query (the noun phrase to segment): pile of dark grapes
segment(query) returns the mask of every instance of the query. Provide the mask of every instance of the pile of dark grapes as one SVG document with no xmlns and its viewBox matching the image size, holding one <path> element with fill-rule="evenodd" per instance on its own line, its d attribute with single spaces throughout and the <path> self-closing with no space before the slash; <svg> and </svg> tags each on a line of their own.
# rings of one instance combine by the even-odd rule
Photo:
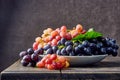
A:
<svg viewBox="0 0 120 80">
<path fill-rule="evenodd" d="M 34 51 L 33 48 L 28 48 L 28 50 L 27 51 L 23 51 L 19 53 L 19 55 L 22 59 L 21 60 L 21 64 L 24 66 L 29 66 L 27 65 L 34 67 L 37 65 L 35 64 L 43 58 L 38 55 L 43 54 L 43 50 L 44 51 L 42 48 L 37 49 L 39 50 Z"/>
<path fill-rule="evenodd" d="M 22 58 L 21 62 L 23 66 L 25 66 L 29 65 L 33 67 L 37 65 L 35 64 L 42 59 L 39 55 L 54 54 L 54 53 L 58 55 L 67 56 L 85 56 L 100 55 L 104 55 L 106 54 L 114 56 L 114 57 L 117 56 L 118 52 L 117 53 L 119 46 L 117 44 L 115 39 L 110 38 L 98 37 L 99 38 L 88 40 L 86 40 L 82 42 L 77 41 L 73 42 L 74 41 L 67 40 L 64 38 L 62 38 L 59 42 L 58 40 L 57 46 L 52 46 L 48 44 L 46 45 L 42 48 L 40 48 L 34 51 L 33 48 L 30 48 L 26 51 L 24 51 L 20 52 L 19 56 Z"/>
<path fill-rule="evenodd" d="M 85 56 L 98 55 L 102 55 L 106 54 L 114 56 L 117 56 L 118 52 L 117 52 L 119 47 L 116 43 L 116 40 L 111 38 L 107 38 L 99 37 L 98 38 L 89 40 L 86 40 L 82 42 L 76 41 L 75 42 L 66 40 L 67 39 L 63 38 L 59 41 L 58 40 L 58 44 L 57 46 L 53 46 L 53 47 L 49 45 L 49 44 L 44 47 L 45 53 L 46 54 L 51 54 L 55 53 L 59 55 L 68 56 Z"/>
</svg>

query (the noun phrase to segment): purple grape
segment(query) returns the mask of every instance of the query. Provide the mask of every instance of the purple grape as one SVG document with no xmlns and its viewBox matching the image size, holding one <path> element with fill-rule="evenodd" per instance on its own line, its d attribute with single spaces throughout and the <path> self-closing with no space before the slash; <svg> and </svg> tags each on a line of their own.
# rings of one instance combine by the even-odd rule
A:
<svg viewBox="0 0 120 80">
<path fill-rule="evenodd" d="M 34 52 L 33 48 L 28 48 L 27 52 L 28 52 L 29 55 L 33 54 Z"/>
<path fill-rule="evenodd" d="M 32 60 L 37 62 L 38 60 L 38 54 L 32 54 L 31 57 Z"/>
<path fill-rule="evenodd" d="M 31 61 L 31 56 L 29 55 L 25 55 L 23 58 L 24 61 L 29 62 Z"/>
<path fill-rule="evenodd" d="M 37 55 L 42 54 L 44 53 L 44 49 L 42 48 L 40 48 L 36 50 L 35 49 L 34 54 L 39 54 Z"/>
<path fill-rule="evenodd" d="M 21 58 L 29 53 L 26 52 L 28 51 L 21 51 L 19 54 L 19 55 Z"/>
<path fill-rule="evenodd" d="M 48 44 L 44 46 L 44 50 L 48 50 L 47 49 L 51 48 L 51 46 L 52 45 Z"/>
<path fill-rule="evenodd" d="M 22 59 L 21 62 L 21 63 L 23 66 L 27 66 L 29 63 L 30 62 L 26 62 L 26 61 Z"/>
<path fill-rule="evenodd" d="M 56 46 L 54 46 L 52 47 L 53 53 L 57 53 L 56 52 L 58 49 L 58 47 Z"/>
<path fill-rule="evenodd" d="M 53 52 L 52 48 L 50 48 L 46 50 L 46 54 L 53 54 Z"/>
</svg>

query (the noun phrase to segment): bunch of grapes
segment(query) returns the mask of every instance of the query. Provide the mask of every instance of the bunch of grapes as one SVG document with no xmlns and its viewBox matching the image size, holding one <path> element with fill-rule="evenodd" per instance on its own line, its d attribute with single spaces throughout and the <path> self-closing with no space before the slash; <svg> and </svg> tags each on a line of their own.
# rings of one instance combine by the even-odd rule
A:
<svg viewBox="0 0 120 80">
<path fill-rule="evenodd" d="M 48 55 L 44 56 L 44 58 L 40 61 L 37 63 L 37 67 L 42 68 L 44 67 L 50 70 L 57 69 L 59 69 L 60 71 L 60 69 L 69 67 L 69 63 L 66 59 L 65 57 L 56 55 L 57 54 L 46 54 Z"/>
<path fill-rule="evenodd" d="M 67 29 L 67 27 L 65 26 L 60 27 L 62 28 L 58 28 L 54 30 L 52 28 L 48 28 L 44 30 L 42 35 L 40 36 L 42 37 L 38 37 L 36 38 L 34 43 L 33 44 L 33 49 L 36 50 L 39 48 L 43 48 L 46 44 L 50 44 L 52 46 L 56 46 L 59 40 L 60 42 L 61 38 L 65 38 L 66 40 L 70 40 L 80 34 L 84 34 L 86 32 L 83 28 L 82 25 L 78 24 L 76 27 L 71 30 Z"/>
<path fill-rule="evenodd" d="M 61 39 L 62 40 L 58 41 L 57 46 L 52 46 L 49 44 L 45 45 L 43 49 L 44 49 L 44 53 L 42 54 L 52 54 L 56 53 L 57 55 L 68 56 L 85 56 L 98 55 L 102 55 L 109 54 L 107 55 L 117 56 L 118 52 L 117 52 L 119 47 L 116 43 L 116 40 L 111 38 L 107 38 L 99 37 L 95 39 L 86 40 L 82 42 L 76 41 L 74 42 L 70 40 L 66 40 L 65 38 L 61 38 Z"/>
<path fill-rule="evenodd" d="M 27 48 L 29 49 L 26 51 L 21 51 L 19 54 L 19 55 L 22 59 L 21 60 L 21 64 L 24 66 L 29 66 L 27 65 L 34 67 L 37 65 L 35 64 L 43 58 L 39 56 L 42 52 L 43 54 L 43 49 L 42 48 L 40 49 L 39 47 L 39 49 L 35 51 L 31 48 Z"/>
</svg>

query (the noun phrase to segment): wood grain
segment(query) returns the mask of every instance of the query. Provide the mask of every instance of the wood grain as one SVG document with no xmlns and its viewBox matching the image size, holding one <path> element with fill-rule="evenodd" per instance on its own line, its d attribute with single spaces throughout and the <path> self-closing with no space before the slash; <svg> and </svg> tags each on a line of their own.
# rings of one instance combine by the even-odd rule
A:
<svg viewBox="0 0 120 80">
<path fill-rule="evenodd" d="M 71 68 L 64 69 L 60 72 L 59 70 L 48 70 L 44 68 L 40 69 L 41 68 L 24 67 L 20 64 L 20 60 L 19 60 L 9 67 L 2 72 L 1 73 L 1 80 L 42 80 L 40 79 L 44 80 L 48 80 L 46 79 L 53 80 L 79 80 L 83 79 L 84 80 L 88 79 L 91 80 L 97 79 L 108 80 L 114 79 L 115 80 L 120 80 L 120 57 L 107 57 L 107 58 L 100 62 L 96 64 L 87 66 L 73 67 L 69 67 Z"/>
</svg>

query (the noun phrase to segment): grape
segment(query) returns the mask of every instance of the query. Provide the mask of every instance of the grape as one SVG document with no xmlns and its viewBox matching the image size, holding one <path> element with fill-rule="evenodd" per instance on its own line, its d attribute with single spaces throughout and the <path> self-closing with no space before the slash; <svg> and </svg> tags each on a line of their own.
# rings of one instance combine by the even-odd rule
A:
<svg viewBox="0 0 120 80">
<path fill-rule="evenodd" d="M 67 27 L 66 26 L 62 26 L 60 30 L 64 32 L 67 32 Z"/>
<path fill-rule="evenodd" d="M 51 48 L 51 46 L 52 45 L 48 44 L 44 46 L 44 50 L 48 50 L 47 49 Z"/>
<path fill-rule="evenodd" d="M 94 43 L 90 43 L 89 47 L 90 45 L 90 48 L 95 49 L 96 48 L 96 44 Z M 98 43 L 98 45 L 99 45 L 99 44 Z"/>
<path fill-rule="evenodd" d="M 43 57 L 38 55 L 38 61 L 41 61 Z"/>
<path fill-rule="evenodd" d="M 102 46 L 103 48 L 103 44 L 100 42 L 96 44 L 96 48 L 99 50 Z"/>
<path fill-rule="evenodd" d="M 84 51 L 84 55 L 92 55 L 91 50 L 91 48 L 89 47 L 86 48 L 85 46 Z"/>
<path fill-rule="evenodd" d="M 29 53 L 26 52 L 28 51 L 21 51 L 19 54 L 19 55 L 21 58 Z"/>
<path fill-rule="evenodd" d="M 118 45 L 114 45 L 113 48 L 115 48 L 117 51 L 119 48 L 119 46 Z"/>
<path fill-rule="evenodd" d="M 33 61 L 33 60 L 29 63 L 31 67 L 35 67 L 36 65 L 36 61 Z"/>
<path fill-rule="evenodd" d="M 78 46 L 80 44 L 77 40 L 75 43 L 74 41 L 74 47 Z"/>
<path fill-rule="evenodd" d="M 116 41 L 115 39 L 111 39 L 111 40 L 115 45 Z"/>
<path fill-rule="evenodd" d="M 64 38 L 61 39 L 61 44 L 64 45 L 65 45 L 66 39 Z"/>
<path fill-rule="evenodd" d="M 57 55 L 61 55 L 61 49 L 58 49 L 56 52 Z"/>
<path fill-rule="evenodd" d="M 25 55 L 23 58 L 24 61 L 29 62 L 31 61 L 31 56 L 29 55 Z"/>
<path fill-rule="evenodd" d="M 39 48 L 39 49 L 33 52 L 36 54 L 43 54 L 44 53 L 44 49 L 43 48 Z"/>
<path fill-rule="evenodd" d="M 56 31 L 52 31 L 51 34 L 51 36 L 56 37 L 58 34 L 58 32 Z"/>
<path fill-rule="evenodd" d="M 63 38 L 66 38 L 66 32 L 62 32 L 64 31 L 60 32 L 60 36 Z"/>
<path fill-rule="evenodd" d="M 34 52 L 33 48 L 28 48 L 27 52 L 29 53 L 27 54 L 31 54 L 30 55 L 34 53 Z"/>
<path fill-rule="evenodd" d="M 72 45 L 73 45 L 73 42 L 71 41 L 66 41 L 65 44 L 65 46 Z"/>
<path fill-rule="evenodd" d="M 26 66 L 30 63 L 22 59 L 21 62 L 21 64 L 24 66 Z"/>
<path fill-rule="evenodd" d="M 68 34 L 67 32 L 66 37 L 67 40 L 71 40 L 72 38 L 71 34 L 69 32 Z"/>
<path fill-rule="evenodd" d="M 56 36 L 56 40 L 58 41 L 62 38 L 60 36 Z"/>
<path fill-rule="evenodd" d="M 66 48 L 65 47 L 61 49 L 61 54 L 64 55 L 68 55 L 66 51 Z"/>
<path fill-rule="evenodd" d="M 58 40 L 57 45 L 61 45 L 61 41 L 59 41 Z"/>
<path fill-rule="evenodd" d="M 116 57 L 118 53 L 117 50 L 113 49 L 113 51 L 112 56 Z"/>
<path fill-rule="evenodd" d="M 101 48 L 100 50 L 101 54 L 106 54 L 106 48 Z"/>
<path fill-rule="evenodd" d="M 31 57 L 32 60 L 37 62 L 38 60 L 38 54 L 32 54 Z"/>
<path fill-rule="evenodd" d="M 79 47 L 75 47 L 74 49 L 75 55 L 77 55 L 81 52 L 79 48 Z"/>
<path fill-rule="evenodd" d="M 74 50 L 73 52 L 72 50 L 69 54 L 69 56 L 75 56 Z"/>
<path fill-rule="evenodd" d="M 56 46 L 54 46 L 52 47 L 53 53 L 57 53 L 56 52 L 58 49 L 58 47 Z"/>
<path fill-rule="evenodd" d="M 78 46 L 80 50 L 83 50 L 84 49 L 84 45 L 80 44 Z"/>
<path fill-rule="evenodd" d="M 81 43 L 86 47 L 90 46 L 89 45 L 89 42 L 86 40 Z"/>
<path fill-rule="evenodd" d="M 107 50 L 107 54 L 109 54 L 110 55 L 113 51 L 112 47 L 108 47 Z"/>
<path fill-rule="evenodd" d="M 46 50 L 46 54 L 53 54 L 53 52 L 52 48 L 50 48 Z"/>
<path fill-rule="evenodd" d="M 57 40 L 55 39 L 53 39 L 51 43 L 53 44 L 51 45 L 57 45 Z"/>
<path fill-rule="evenodd" d="M 73 49 L 72 45 L 70 45 L 66 47 L 66 52 L 69 53 L 70 53 Z"/>
</svg>

